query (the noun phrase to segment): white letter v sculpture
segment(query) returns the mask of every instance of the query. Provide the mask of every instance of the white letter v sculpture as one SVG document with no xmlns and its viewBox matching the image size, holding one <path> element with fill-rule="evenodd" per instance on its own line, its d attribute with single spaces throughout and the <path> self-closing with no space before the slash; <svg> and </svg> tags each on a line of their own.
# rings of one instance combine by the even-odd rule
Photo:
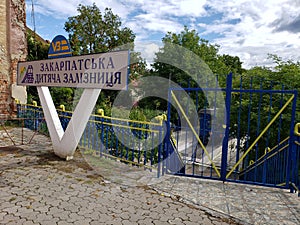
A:
<svg viewBox="0 0 300 225">
<path fill-rule="evenodd" d="M 72 159 L 77 146 L 84 131 L 87 123 L 101 91 L 101 89 L 84 89 L 83 93 L 74 111 L 71 119 L 65 131 L 63 129 L 50 93 L 48 87 L 37 87 L 38 92 L 41 103 L 48 128 L 53 146 L 54 152 L 58 156 L 67 160 Z"/>
</svg>

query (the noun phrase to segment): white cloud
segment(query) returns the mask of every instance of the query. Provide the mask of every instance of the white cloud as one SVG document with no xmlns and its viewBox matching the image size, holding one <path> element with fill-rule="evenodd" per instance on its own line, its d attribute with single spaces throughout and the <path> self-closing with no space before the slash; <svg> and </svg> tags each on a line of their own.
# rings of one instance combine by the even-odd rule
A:
<svg viewBox="0 0 300 225">
<path fill-rule="evenodd" d="M 122 4 L 127 5 L 131 8 L 130 12 L 134 12 L 134 17 L 122 19 L 125 21 L 125 25 L 130 27 L 139 35 L 144 35 L 145 33 L 144 29 L 146 29 L 149 36 L 149 32 L 160 32 L 165 34 L 167 31 L 174 32 L 180 32 L 185 24 L 181 24 L 177 17 L 189 17 L 191 22 L 195 20 L 193 18 L 201 15 L 203 16 L 207 14 L 204 7 L 206 0 L 197 1 L 191 0 L 169 0 L 165 1 L 151 0 L 125 0 Z"/>
<path fill-rule="evenodd" d="M 122 20 L 126 20 L 128 15 L 133 11 L 134 11 L 136 7 L 133 3 L 120 1 L 121 0 L 105 0 L 107 1 L 99 0 L 90 0 L 91 2 L 92 3 L 86 5 L 91 5 L 94 1 L 98 7 L 99 7 L 101 11 L 104 11 L 105 8 L 111 8 L 113 13 L 118 15 Z"/>
<path fill-rule="evenodd" d="M 211 1 L 210 5 L 215 11 L 223 14 L 222 20 L 216 21 L 211 25 L 203 24 L 198 25 L 205 28 L 204 34 L 213 33 L 221 34 L 223 36 L 213 41 L 221 46 L 221 52 L 225 54 L 236 55 L 240 57 L 246 67 L 270 65 L 270 61 L 267 57 L 268 53 L 277 54 L 285 59 L 289 58 L 293 55 L 296 57 L 295 60 L 299 60 L 300 41 L 299 34 L 286 31 L 276 32 L 276 25 L 274 21 L 279 20 L 286 14 L 293 18 L 299 15 L 298 13 L 300 8 L 299 3 L 297 7 L 291 7 L 292 1 L 288 0 L 282 1 L 271 0 L 263 1 L 250 1 L 246 0 L 242 1 L 235 1 L 228 3 L 225 1 Z M 233 19 L 239 19 L 238 24 L 228 24 L 228 22 Z M 288 48 L 285 46 L 294 46 Z"/>
<path fill-rule="evenodd" d="M 197 17 L 207 15 L 207 13 L 204 7 L 206 3 L 206 1 L 204 0 L 200 1 L 190 0 L 184 0 L 186 1 L 179 0 L 180 4 L 179 2 L 180 8 L 180 12 L 178 12 L 179 15 L 186 16 L 190 16 Z"/>
<path fill-rule="evenodd" d="M 154 63 L 155 53 L 159 51 L 159 49 L 161 46 L 161 44 L 157 42 L 147 42 L 139 41 L 135 43 L 135 50 L 139 52 L 141 52 L 141 56 L 146 60 L 148 67 L 150 67 L 150 64 Z"/>
<path fill-rule="evenodd" d="M 134 31 L 137 41 L 145 41 L 157 43 L 169 31 L 176 33 L 182 32 L 184 24 L 194 29 L 198 29 L 198 33 L 203 36 L 212 37 L 216 36 L 217 38 L 211 39 L 210 42 L 219 44 L 221 53 L 239 56 L 247 67 L 258 65 L 269 64 L 267 57 L 268 53 L 277 54 L 284 59 L 289 59 L 294 56 L 294 60 L 299 60 L 300 44 L 300 0 L 267 0 L 263 1 L 257 0 L 169 0 L 109 0 L 105 1 L 99 0 L 50 0 L 34 0 L 35 6 L 35 12 L 45 16 L 49 19 L 56 18 L 67 21 L 67 17 L 76 15 L 78 4 L 90 5 L 94 2 L 102 10 L 107 7 L 112 9 L 113 13 L 117 14 L 121 18 L 123 25 L 128 27 Z M 27 13 L 31 12 L 31 0 L 26 0 L 27 6 Z M 39 24 L 39 28 L 43 25 L 47 28 L 47 24 Z M 154 45 L 150 45 L 149 49 L 155 49 Z M 146 47 L 142 51 L 148 51 Z M 44 32 L 49 34 L 49 30 Z"/>
<path fill-rule="evenodd" d="M 151 0 L 147 1 L 140 1 L 140 6 L 142 10 L 148 13 L 154 13 L 158 15 L 173 16 L 181 16 L 196 17 L 203 16 L 207 14 L 205 9 L 204 7 L 206 3 L 206 0 L 170 0 L 164 1 Z"/>
<path fill-rule="evenodd" d="M 169 31 L 174 32 L 178 32 L 181 28 L 182 30 L 183 26 L 175 21 L 174 21 L 170 19 L 159 18 L 155 16 L 157 15 L 151 14 L 142 14 L 144 15 L 139 15 L 135 17 L 138 25 L 143 25 L 143 29 L 144 28 L 151 31 L 158 31 L 166 33 Z"/>
<path fill-rule="evenodd" d="M 78 0 L 73 1 L 73 0 L 64 0 L 62 5 L 62 1 L 58 0 L 50 0 L 52 1 L 46 0 L 37 0 L 35 1 L 34 2 L 34 9 L 36 13 L 38 13 L 49 16 L 53 16 L 55 18 L 65 18 L 69 16 L 77 14 L 76 13 L 77 7 L 81 2 Z M 31 1 L 26 0 L 27 5 L 27 9 L 29 7 L 31 10 Z"/>
<path fill-rule="evenodd" d="M 84 5 L 92 5 L 94 2 L 98 7 L 102 11 L 106 8 L 111 8 L 113 12 L 122 18 L 126 18 L 129 13 L 135 8 L 133 5 L 126 5 L 117 0 L 108 0 L 104 1 L 100 0 L 63 0 L 65 1 L 57 0 L 35 0 L 34 3 L 35 12 L 45 15 L 51 16 L 55 18 L 63 19 L 67 19 L 67 17 L 78 15 L 77 8 L 79 4 Z M 31 0 L 26 0 L 27 10 L 28 8 L 31 10 Z"/>
</svg>

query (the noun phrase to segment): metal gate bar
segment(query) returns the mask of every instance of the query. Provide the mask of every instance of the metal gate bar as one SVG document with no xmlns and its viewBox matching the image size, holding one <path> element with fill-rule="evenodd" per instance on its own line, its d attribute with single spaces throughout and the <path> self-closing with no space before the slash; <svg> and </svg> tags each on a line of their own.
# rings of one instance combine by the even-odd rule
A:
<svg viewBox="0 0 300 225">
<path fill-rule="evenodd" d="M 294 174 L 298 174 L 299 160 L 297 157 L 299 154 L 298 148 L 295 148 L 297 142 L 293 134 L 295 121 L 297 93 L 297 90 L 286 90 L 283 85 L 273 82 L 267 84 L 265 80 L 258 83 L 252 78 L 248 79 L 245 83 L 250 86 L 245 88 L 240 77 L 239 88 L 233 88 L 232 85 L 233 74 L 226 75 L 226 88 L 212 87 L 202 87 L 170 88 L 169 97 L 169 101 L 174 101 L 180 114 L 186 121 L 188 129 L 193 133 L 193 138 L 200 147 L 202 152 L 208 160 L 210 167 L 218 177 L 211 175 L 203 174 L 204 159 L 200 154 L 200 161 L 194 160 L 188 161 L 185 155 L 187 151 L 181 147 L 180 151 L 185 162 L 191 169 L 179 174 L 184 176 L 201 177 L 226 181 L 243 183 L 247 183 L 284 188 L 290 187 L 290 183 L 300 183 Z M 182 104 L 188 109 L 187 105 L 190 100 L 183 100 L 183 103 L 179 102 L 178 97 L 182 91 L 188 92 L 188 96 L 195 96 L 194 102 L 199 103 L 198 92 L 206 93 L 209 92 L 215 95 L 221 92 L 224 94 L 226 115 L 224 112 L 225 120 L 224 133 L 221 154 L 221 160 L 214 150 L 214 140 L 212 140 L 212 146 L 207 147 L 203 142 L 197 129 L 192 126 L 192 122 L 188 120 L 189 116 L 187 110 L 183 109 Z M 232 151 L 228 145 L 235 136 L 236 140 L 233 147 L 234 159 L 232 160 Z M 169 103 L 168 108 L 168 125 L 170 125 L 171 117 L 171 108 Z M 196 164 L 200 170 L 200 174 L 195 172 Z M 211 106 L 216 110 L 216 99 Z M 236 126 L 234 135 L 231 134 L 233 126 Z M 232 112 L 231 111 L 231 105 L 236 104 Z M 208 107 L 204 104 L 204 111 Z M 287 134 L 289 137 L 282 140 Z M 269 149 L 269 145 L 275 146 Z M 187 141 L 192 141 L 185 139 L 187 147 Z M 235 116 L 233 120 L 230 116 Z M 197 149 L 192 154 L 196 154 Z M 218 167 L 218 162 L 222 164 Z M 205 165 L 208 170 L 209 165 Z"/>
<path fill-rule="evenodd" d="M 227 180 L 229 177 L 236 168 L 239 165 L 252 149 L 265 133 L 274 122 L 281 114 L 287 107 L 292 101 L 294 99 L 295 95 L 292 95 L 292 96 L 286 103 L 269 123 L 258 136 L 255 140 L 245 152 L 241 157 L 239 160 L 233 167 L 226 176 Z"/>
<path fill-rule="evenodd" d="M 198 133 L 197 133 L 189 120 L 182 107 L 175 95 L 171 90 L 171 93 L 173 99 L 174 99 L 176 103 L 184 117 L 193 133 L 195 138 L 196 138 L 198 142 L 204 151 L 207 157 L 216 173 L 217 173 L 218 177 L 221 177 L 221 175 L 218 169 L 217 169 L 215 164 L 211 158 L 206 148 L 203 144 L 199 137 Z"/>
</svg>

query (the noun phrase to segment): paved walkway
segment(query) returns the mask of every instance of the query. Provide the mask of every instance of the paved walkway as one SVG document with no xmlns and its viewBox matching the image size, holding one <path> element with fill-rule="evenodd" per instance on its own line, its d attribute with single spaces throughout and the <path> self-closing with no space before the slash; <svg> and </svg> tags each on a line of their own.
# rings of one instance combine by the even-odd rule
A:
<svg viewBox="0 0 300 225">
<path fill-rule="evenodd" d="M 0 131 L 0 220 L 0 224 L 145 224 L 243 224 L 300 224 L 300 199 L 295 195 L 282 190 L 245 185 L 198 179 L 170 176 L 155 179 L 155 173 L 110 160 L 77 153 L 72 161 L 66 162 L 56 157 L 52 152 L 51 144 L 46 136 L 38 135 L 34 136 L 30 144 L 19 146 L 1 147 L 11 145 L 9 138 L 4 132 Z M 20 130 L 15 129 L 12 133 L 16 144 L 21 143 L 20 136 Z M 25 130 L 23 134 L 25 144 L 32 138 L 32 132 Z"/>
</svg>

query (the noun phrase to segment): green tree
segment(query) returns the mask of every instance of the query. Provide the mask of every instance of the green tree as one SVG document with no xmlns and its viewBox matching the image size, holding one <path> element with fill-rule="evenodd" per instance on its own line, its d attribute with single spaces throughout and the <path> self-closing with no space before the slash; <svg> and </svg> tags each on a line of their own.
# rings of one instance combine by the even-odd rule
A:
<svg viewBox="0 0 300 225">
<path fill-rule="evenodd" d="M 122 28 L 121 18 L 115 14 L 108 7 L 105 10 L 103 15 L 95 3 L 91 6 L 79 5 L 77 9 L 79 14 L 77 16 L 69 17 L 67 22 L 65 24 L 65 29 L 69 34 L 69 38 L 71 46 L 73 50 L 73 54 L 78 55 L 83 54 L 105 52 L 113 50 L 117 47 L 129 43 L 133 43 L 135 38 L 133 31 L 126 27 Z"/>
<path fill-rule="evenodd" d="M 163 42 L 163 46 L 156 54 L 155 61 L 152 66 L 153 68 L 149 75 L 154 76 L 159 76 L 170 80 L 176 83 L 182 87 L 200 88 L 198 84 L 203 84 L 203 88 L 207 83 L 214 84 L 216 83 L 210 79 L 215 79 L 216 74 L 226 75 L 233 69 L 240 72 L 241 68 L 241 63 L 238 57 L 222 56 L 219 55 L 219 45 L 211 44 L 206 40 L 200 37 L 195 30 L 190 30 L 186 27 L 179 34 L 168 32 L 162 40 Z M 146 99 L 139 104 L 144 106 L 142 107 L 155 108 L 160 107 L 160 109 L 165 111 L 167 104 L 162 99 L 152 98 Z M 200 91 L 196 93 L 191 93 L 193 99 L 197 99 L 197 105 L 201 108 L 209 106 L 203 92 Z M 220 85 L 225 86 L 225 75 L 219 78 Z M 157 87 L 153 86 L 153 91 L 155 91 Z M 144 84 L 148 86 L 152 84 Z"/>
<path fill-rule="evenodd" d="M 278 56 L 273 54 L 269 54 L 269 58 L 271 58 L 276 65 L 274 66 L 275 72 L 272 77 L 275 80 L 286 85 L 287 87 L 291 88 L 295 88 L 299 90 L 300 90 L 300 82 L 299 84 L 300 76 L 300 63 L 299 61 L 295 62 L 291 60 L 284 61 L 281 57 Z"/>
<path fill-rule="evenodd" d="M 27 59 L 28 61 L 35 60 L 47 59 L 48 57 L 48 52 L 50 44 L 46 41 L 44 40 L 32 31 L 29 29 L 27 29 L 27 52 L 28 50 Z"/>
<path fill-rule="evenodd" d="M 118 50 L 130 50 L 130 63 L 131 61 L 129 78 L 133 80 L 144 74 L 146 70 L 146 63 L 139 52 L 134 52 L 134 43 L 135 35 L 131 29 L 122 26 L 121 20 L 119 16 L 113 13 L 111 9 L 107 8 L 102 13 L 95 3 L 90 6 L 79 5 L 77 9 L 79 15 L 69 17 L 67 22 L 65 24 L 65 29 L 69 34 L 70 44 L 74 55 L 77 55 L 93 53 L 100 53 Z M 113 101 L 118 93 L 115 91 L 107 91 L 103 90 L 100 95 L 97 106 L 106 109 L 106 115 L 110 112 L 109 108 L 111 107 Z"/>
<path fill-rule="evenodd" d="M 74 55 L 88 54 L 93 53 L 101 53 L 110 51 L 123 50 L 131 50 L 130 58 L 131 57 L 130 61 L 133 62 L 131 66 L 131 78 L 134 79 L 145 72 L 146 68 L 146 63 L 139 52 L 134 52 L 134 45 L 135 35 L 132 30 L 126 27 L 122 28 L 121 18 L 117 15 L 113 13 L 111 9 L 106 8 L 103 14 L 94 2 L 94 4 L 90 6 L 79 5 L 77 9 L 79 14 L 77 16 L 69 17 L 67 22 L 65 24 L 65 29 L 69 34 L 69 40 Z"/>
<path fill-rule="evenodd" d="M 266 92 L 262 92 L 257 90 L 296 90 L 300 91 L 300 62 L 284 61 L 276 55 L 271 55 L 269 56 L 273 61 L 276 66 L 272 68 L 262 67 L 254 67 L 248 70 L 244 71 L 242 77 L 234 77 L 233 84 L 233 89 L 249 89 L 256 90 L 256 92 L 235 92 L 232 94 L 231 115 L 231 124 L 230 128 L 232 137 L 236 137 L 243 138 L 247 141 L 240 151 L 245 151 L 261 133 L 264 129 L 271 121 L 287 101 L 291 98 L 291 94 L 286 94 Z M 255 160 L 264 155 L 266 147 L 275 147 L 282 140 L 290 135 L 290 127 L 292 107 L 291 103 L 273 123 L 249 153 L 245 162 L 245 166 L 249 165 L 250 160 Z M 300 112 L 298 103 L 296 113 L 296 123 L 300 118 Z"/>
<path fill-rule="evenodd" d="M 234 74 L 241 74 L 246 71 L 246 70 L 242 68 L 242 63 L 239 58 L 238 56 L 233 56 L 226 54 L 222 54 L 224 55 L 219 56 L 219 59 L 225 64 L 226 68 L 224 68 L 227 73 L 232 72 Z"/>
<path fill-rule="evenodd" d="M 189 30 L 186 26 L 181 33 L 177 34 L 168 32 L 162 40 L 164 45 L 156 55 L 155 61 L 153 65 L 154 72 L 160 76 L 169 79 L 171 76 L 171 80 L 177 83 L 187 87 L 187 82 L 191 76 L 195 79 L 197 79 L 201 73 L 209 72 L 211 71 L 203 71 L 204 69 L 208 69 L 215 73 L 220 73 L 218 65 L 223 64 L 222 67 L 224 67 L 224 65 L 222 61 L 218 59 L 219 46 L 211 44 L 206 40 L 199 37 L 198 33 L 194 30 Z M 195 56 L 199 57 L 202 61 L 195 65 Z M 183 71 L 177 68 L 183 68 L 190 74 L 183 73 Z M 177 51 L 181 49 L 181 47 L 190 51 Z M 209 66 L 207 68 L 203 67 L 205 63 Z M 174 65 L 176 63 L 177 69 Z M 186 55 L 182 55 L 183 52 Z M 202 71 L 198 71 L 201 69 Z"/>
</svg>

